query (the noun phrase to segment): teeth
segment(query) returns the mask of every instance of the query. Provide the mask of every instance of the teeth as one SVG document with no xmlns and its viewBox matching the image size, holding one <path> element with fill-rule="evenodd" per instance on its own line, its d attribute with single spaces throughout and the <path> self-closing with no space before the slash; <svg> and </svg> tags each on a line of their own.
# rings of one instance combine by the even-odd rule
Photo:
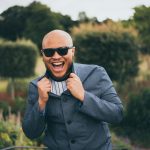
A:
<svg viewBox="0 0 150 150">
<path fill-rule="evenodd" d="M 54 62 L 56 63 L 52 63 L 52 65 L 57 66 L 62 65 L 64 63 L 62 62 Z"/>
</svg>

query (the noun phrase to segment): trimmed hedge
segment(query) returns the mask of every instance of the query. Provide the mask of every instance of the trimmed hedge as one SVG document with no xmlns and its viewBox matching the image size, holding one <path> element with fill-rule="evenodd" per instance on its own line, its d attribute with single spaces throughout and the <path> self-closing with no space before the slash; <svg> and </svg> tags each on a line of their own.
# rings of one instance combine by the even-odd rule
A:
<svg viewBox="0 0 150 150">
<path fill-rule="evenodd" d="M 124 82 L 130 78 L 136 76 L 138 72 L 138 63 L 139 65 L 138 56 L 138 48 L 136 42 L 135 37 L 130 34 L 131 33 L 123 32 L 125 33 L 104 32 L 100 31 L 100 32 L 89 31 L 87 32 L 75 34 L 74 38 L 77 51 L 76 52 L 76 61 L 81 63 L 92 64 L 96 64 L 102 66 L 106 69 L 112 80 L 120 82 Z"/>
<path fill-rule="evenodd" d="M 37 56 L 38 54 L 38 50 L 35 44 L 34 45 L 31 41 L 21 40 L 17 40 L 16 42 L 8 41 L 2 41 L 1 39 L 0 44 L 0 76 L 5 77 L 17 78 L 28 77 L 34 75 L 34 70 L 36 63 Z"/>
</svg>

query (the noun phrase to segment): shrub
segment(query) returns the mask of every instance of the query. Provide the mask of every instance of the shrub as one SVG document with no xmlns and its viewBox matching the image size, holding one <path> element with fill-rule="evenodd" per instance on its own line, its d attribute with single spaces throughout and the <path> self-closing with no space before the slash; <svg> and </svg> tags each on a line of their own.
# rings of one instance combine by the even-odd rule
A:
<svg viewBox="0 0 150 150">
<path fill-rule="evenodd" d="M 91 64 L 95 64 L 103 66 L 108 72 L 112 80 L 122 83 L 137 75 L 138 71 L 138 62 L 139 64 L 138 57 L 138 48 L 136 42 L 135 37 L 133 36 L 129 33 L 123 33 L 103 32 L 93 32 L 92 31 L 88 32 L 75 34 L 74 38 L 75 40 L 75 45 L 77 48 L 76 57 L 76 61 L 82 63 Z"/>
<path fill-rule="evenodd" d="M 15 99 L 16 100 L 12 102 L 10 106 L 9 103 L 6 101 L 1 101 L 0 104 L 0 113 L 3 113 L 1 114 L 0 114 L 5 120 L 8 116 L 10 112 L 11 113 L 18 115 L 16 114 L 21 113 L 22 117 L 25 111 L 26 103 L 26 102 L 24 98 L 20 97 L 16 97 Z"/>
<path fill-rule="evenodd" d="M 139 146 L 150 147 L 150 110 L 150 88 L 146 88 L 142 90 L 137 94 L 131 95 L 130 95 L 128 104 L 127 104 L 125 116 L 123 121 L 121 125 L 122 128 L 121 131 L 125 136 L 127 135 L 131 140 L 134 143 L 138 144 Z"/>
<path fill-rule="evenodd" d="M 38 50 L 35 44 L 30 41 L 24 40 L 17 40 L 16 42 L 8 41 L 6 41 L 0 42 L 0 65 L 0 75 L 4 77 L 18 78 L 18 77 L 22 78 L 23 77 L 28 77 L 33 75 L 34 74 L 34 70 L 36 63 L 37 56 L 38 54 Z"/>
<path fill-rule="evenodd" d="M 114 132 L 111 132 L 111 136 L 113 148 L 113 150 L 131 150 L 132 149 L 130 144 L 125 143 L 123 139 L 122 141 L 122 139 L 117 137 Z"/>
<path fill-rule="evenodd" d="M 21 128 L 20 117 L 18 119 L 18 117 L 11 114 L 10 114 L 7 120 L 6 121 L 2 120 L 1 119 L 0 126 L 0 149 L 11 146 L 34 146 L 38 144 L 34 141 L 29 140 L 24 134 Z M 16 121 L 17 120 L 19 121 Z"/>
<path fill-rule="evenodd" d="M 11 96 L 13 100 L 15 96 L 14 93 L 14 82 L 15 78 L 22 78 L 29 77 L 33 75 L 34 75 L 34 70 L 36 63 L 38 52 L 37 46 L 33 43 L 31 41 L 23 40 L 18 40 L 14 42 L 10 41 L 0 41 L 0 65 L 0 76 L 4 77 L 11 78 Z"/>
<path fill-rule="evenodd" d="M 126 115 L 125 119 L 126 117 L 126 122 L 129 124 L 127 125 L 135 129 L 140 130 L 144 130 L 149 131 L 150 134 L 150 90 L 148 87 L 147 89 L 143 89 L 143 90 L 138 93 L 140 94 L 135 95 L 131 95 L 129 99 L 130 99 L 128 104 L 127 105 Z"/>
<path fill-rule="evenodd" d="M 24 99 L 20 97 L 16 97 L 16 98 L 13 104 L 12 105 L 12 113 L 17 114 L 18 112 L 22 113 L 20 114 L 23 115 L 25 111 L 26 103 L 25 99 Z"/>
<path fill-rule="evenodd" d="M 1 101 L 0 104 L 0 110 L 2 110 L 3 114 L 2 114 L 4 118 L 8 115 L 9 109 L 9 105 L 7 101 Z"/>
</svg>

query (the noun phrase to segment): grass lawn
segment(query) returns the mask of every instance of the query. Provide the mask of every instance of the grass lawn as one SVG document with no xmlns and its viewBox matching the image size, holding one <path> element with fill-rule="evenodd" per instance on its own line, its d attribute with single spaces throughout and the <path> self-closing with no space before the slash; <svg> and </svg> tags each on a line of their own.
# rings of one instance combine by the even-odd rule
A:
<svg viewBox="0 0 150 150">
<path fill-rule="evenodd" d="M 0 92 L 6 92 L 7 87 L 8 83 L 8 81 L 6 80 L 0 80 Z"/>
</svg>

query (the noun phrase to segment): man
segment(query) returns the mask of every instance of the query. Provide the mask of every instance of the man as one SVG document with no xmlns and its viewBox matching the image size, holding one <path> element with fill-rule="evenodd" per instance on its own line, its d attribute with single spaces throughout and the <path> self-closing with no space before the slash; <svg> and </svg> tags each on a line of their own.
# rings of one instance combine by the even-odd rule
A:
<svg viewBox="0 0 150 150">
<path fill-rule="evenodd" d="M 23 129 L 27 137 L 33 139 L 39 137 L 44 131 L 44 143 L 48 148 L 50 150 L 111 150 L 112 148 L 111 143 L 111 139 L 107 123 L 116 123 L 121 121 L 122 117 L 122 113 L 123 107 L 121 102 L 119 98 L 116 93 L 111 81 L 106 72 L 102 67 L 94 65 L 89 65 L 79 64 L 73 63 L 73 59 L 75 51 L 72 40 L 69 34 L 63 31 L 59 30 L 54 30 L 45 35 L 42 44 L 42 50 L 41 50 L 46 69 L 45 75 L 36 79 L 31 82 L 29 86 L 28 103 L 27 109 L 24 117 L 23 124 Z"/>
</svg>

